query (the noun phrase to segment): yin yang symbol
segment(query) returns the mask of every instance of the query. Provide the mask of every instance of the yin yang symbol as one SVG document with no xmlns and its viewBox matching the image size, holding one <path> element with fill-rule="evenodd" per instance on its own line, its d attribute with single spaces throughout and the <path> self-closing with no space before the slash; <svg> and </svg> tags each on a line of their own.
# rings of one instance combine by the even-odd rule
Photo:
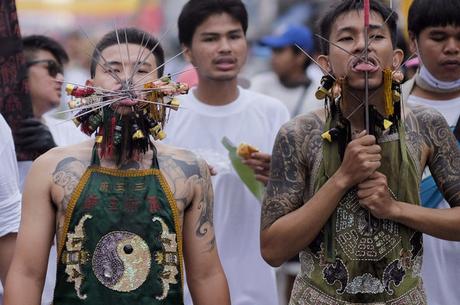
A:
<svg viewBox="0 0 460 305">
<path fill-rule="evenodd" d="M 100 282 L 106 287 L 113 290 L 121 292 L 127 292 L 132 291 L 138 288 L 145 282 L 151 267 L 151 255 L 147 243 L 140 237 L 133 233 L 125 231 L 115 231 L 107 234 L 101 238 L 97 245 L 92 258 L 92 268 L 95 275 Z"/>
</svg>

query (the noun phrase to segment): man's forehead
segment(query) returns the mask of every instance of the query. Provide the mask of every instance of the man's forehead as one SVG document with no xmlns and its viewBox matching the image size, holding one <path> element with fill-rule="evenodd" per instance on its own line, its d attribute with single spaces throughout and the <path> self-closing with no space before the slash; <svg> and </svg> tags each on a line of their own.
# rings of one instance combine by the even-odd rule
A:
<svg viewBox="0 0 460 305">
<path fill-rule="evenodd" d="M 359 30 L 364 28 L 364 17 L 363 10 L 352 10 L 350 11 L 344 12 L 337 16 L 333 22 L 331 28 L 331 34 L 335 32 L 354 29 L 355 30 Z M 371 11 L 370 18 L 370 29 L 379 29 L 388 30 L 388 26 L 386 23 L 383 28 L 381 26 L 384 22 L 383 17 L 379 13 L 375 11 Z"/>
<path fill-rule="evenodd" d="M 33 58 L 36 60 L 53 60 L 57 62 L 59 62 L 56 56 L 55 56 L 49 51 L 45 49 L 40 49 L 30 54 L 33 54 Z"/>
<path fill-rule="evenodd" d="M 448 25 L 430 26 L 424 29 L 424 30 L 428 32 L 447 32 L 455 34 L 453 35 L 458 35 L 460 32 L 460 25 L 455 25 L 452 24 Z"/>
<path fill-rule="evenodd" d="M 195 34 L 199 33 L 199 35 L 214 34 L 224 34 L 230 32 L 239 32 L 239 31 L 243 32 L 242 26 L 240 22 L 227 13 L 222 13 L 220 14 L 215 14 L 211 15 L 207 18 L 198 26 Z"/>
<path fill-rule="evenodd" d="M 120 62 L 129 63 L 143 63 L 147 65 L 156 65 L 156 61 L 154 56 L 151 52 L 151 50 L 147 48 L 137 44 L 128 44 L 123 43 L 112 45 L 106 48 L 101 52 L 102 62 L 105 63 L 122 63 Z"/>
</svg>

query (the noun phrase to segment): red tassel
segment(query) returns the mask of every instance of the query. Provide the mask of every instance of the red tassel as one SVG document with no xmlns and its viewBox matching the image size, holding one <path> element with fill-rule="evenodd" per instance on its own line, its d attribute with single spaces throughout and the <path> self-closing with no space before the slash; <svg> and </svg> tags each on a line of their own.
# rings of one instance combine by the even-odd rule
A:
<svg viewBox="0 0 460 305">
<path fill-rule="evenodd" d="M 116 123 L 116 119 L 114 114 L 111 119 L 109 133 L 106 138 L 107 138 L 107 142 L 106 142 L 108 150 L 108 154 L 109 156 L 113 156 L 114 151 L 113 148 L 113 136 L 115 129 Z"/>
<path fill-rule="evenodd" d="M 89 136 L 92 134 L 92 133 L 89 128 L 89 124 L 88 121 L 86 121 L 82 123 L 81 128 L 82 131 Z"/>
</svg>

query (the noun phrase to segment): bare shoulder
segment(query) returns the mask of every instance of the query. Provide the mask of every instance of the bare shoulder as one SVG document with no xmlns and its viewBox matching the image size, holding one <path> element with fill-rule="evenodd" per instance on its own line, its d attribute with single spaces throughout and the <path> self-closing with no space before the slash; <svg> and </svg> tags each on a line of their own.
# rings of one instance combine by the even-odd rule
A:
<svg viewBox="0 0 460 305">
<path fill-rule="evenodd" d="M 281 129 L 284 133 L 294 136 L 296 140 L 301 142 L 306 140 L 308 141 L 316 136 L 320 136 L 324 129 L 325 115 L 323 110 L 317 110 L 317 111 L 295 117 L 283 125 Z"/>
<path fill-rule="evenodd" d="M 198 157 L 190 151 L 167 145 L 157 143 L 156 145 L 159 164 L 160 168 L 168 183 L 174 196 L 180 210 L 183 211 L 192 203 L 198 193 L 202 194 L 201 190 L 211 184 L 209 171 L 207 163 Z"/>
<path fill-rule="evenodd" d="M 449 127 L 443 115 L 433 108 L 424 106 L 415 106 L 407 108 L 410 110 L 406 116 L 406 127 L 409 139 L 411 142 L 415 142 L 421 149 L 420 155 L 422 162 L 425 158 L 429 163 L 429 159 L 433 157 L 436 152 L 452 145 L 456 145 L 455 140 Z"/>
<path fill-rule="evenodd" d="M 422 160 L 425 155 L 426 161 L 423 165 L 428 165 L 430 169 L 431 173 L 443 195 L 451 206 L 460 206 L 460 151 L 457 142 L 446 121 L 442 115 L 437 110 L 427 107 L 414 107 L 412 110 L 412 120 L 408 120 L 409 127 L 416 126 L 413 130 L 421 136 L 422 146 L 426 148 L 421 152 Z"/>
<path fill-rule="evenodd" d="M 286 160 L 289 159 L 289 154 L 295 155 L 304 165 L 310 167 L 313 161 L 321 150 L 321 134 L 323 134 L 325 118 L 324 110 L 317 110 L 317 111 L 295 117 L 283 125 L 278 133 L 274 149 L 274 153 L 283 153 Z"/>
<path fill-rule="evenodd" d="M 65 176 L 71 172 L 79 179 L 89 164 L 91 153 L 91 146 L 86 143 L 64 147 L 59 147 L 52 149 L 35 160 L 32 166 L 30 174 L 33 183 L 38 183 L 46 181 L 50 181 L 50 188 L 55 184 L 64 184 L 61 181 Z"/>
<path fill-rule="evenodd" d="M 167 171 L 168 173 L 173 170 L 180 170 L 185 178 L 189 178 L 193 176 L 198 176 L 200 177 L 208 175 L 208 168 L 206 163 L 203 159 L 199 158 L 193 153 L 187 150 L 163 144 L 161 145 L 156 144 L 157 148 L 157 156 L 159 161 L 160 167 L 163 171 Z"/>
<path fill-rule="evenodd" d="M 296 117 L 282 126 L 277 136 L 273 150 L 271 164 L 270 177 L 262 207 L 261 226 L 262 230 L 266 229 L 278 219 L 298 208 L 305 202 L 305 198 L 308 194 L 308 187 L 313 173 L 312 169 L 320 157 L 322 142 L 321 135 L 324 128 L 324 113 L 319 111 Z"/>
<path fill-rule="evenodd" d="M 65 213 L 72 194 L 82 176 L 89 164 L 91 153 L 92 143 L 85 142 L 80 144 L 64 147 L 60 147 L 52 149 L 35 160 L 29 173 L 26 180 L 23 197 L 25 203 L 29 202 L 53 205 L 53 209 L 56 213 L 57 231 L 58 235 L 63 226 Z"/>
</svg>

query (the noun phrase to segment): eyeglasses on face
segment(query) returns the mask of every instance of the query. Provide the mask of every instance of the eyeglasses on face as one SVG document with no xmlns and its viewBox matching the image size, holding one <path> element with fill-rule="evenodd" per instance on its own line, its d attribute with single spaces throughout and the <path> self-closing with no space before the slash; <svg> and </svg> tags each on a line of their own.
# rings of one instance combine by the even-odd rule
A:
<svg viewBox="0 0 460 305">
<path fill-rule="evenodd" d="M 48 71 L 48 74 L 52 77 L 56 77 L 58 73 L 62 74 L 63 76 L 63 68 L 60 64 L 53 60 L 38 60 L 34 61 L 31 61 L 26 63 L 26 67 L 28 68 L 34 65 L 42 63 L 46 63 L 47 64 L 46 67 Z"/>
</svg>

